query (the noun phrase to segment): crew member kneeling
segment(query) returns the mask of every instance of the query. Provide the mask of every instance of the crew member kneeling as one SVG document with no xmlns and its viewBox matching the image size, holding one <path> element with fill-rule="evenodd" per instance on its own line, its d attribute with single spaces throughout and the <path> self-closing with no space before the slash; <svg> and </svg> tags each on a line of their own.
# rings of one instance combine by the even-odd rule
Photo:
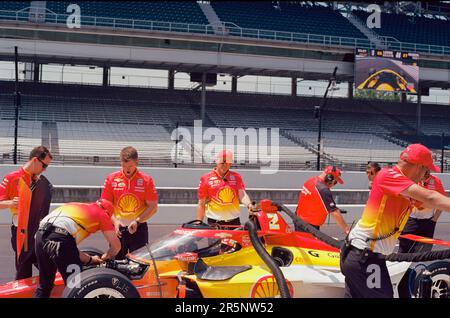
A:
<svg viewBox="0 0 450 318">
<path fill-rule="evenodd" d="M 46 298 L 50 297 L 54 282 L 56 271 L 60 272 L 65 284 L 67 284 L 67 278 L 74 272 L 69 266 L 77 265 L 81 272 L 82 265 L 98 265 L 105 261 L 113 258 L 121 249 L 120 241 L 115 233 L 114 226 L 111 220 L 111 216 L 114 209 L 110 202 L 104 199 L 100 199 L 94 203 L 68 203 L 54 210 L 41 221 L 38 232 L 36 234 L 35 248 L 39 269 L 39 283 L 34 296 L 36 298 Z M 110 247 L 108 251 L 100 257 L 96 256 L 90 256 L 85 253 L 79 251 L 77 245 L 88 236 L 98 231 L 102 231 Z"/>
</svg>

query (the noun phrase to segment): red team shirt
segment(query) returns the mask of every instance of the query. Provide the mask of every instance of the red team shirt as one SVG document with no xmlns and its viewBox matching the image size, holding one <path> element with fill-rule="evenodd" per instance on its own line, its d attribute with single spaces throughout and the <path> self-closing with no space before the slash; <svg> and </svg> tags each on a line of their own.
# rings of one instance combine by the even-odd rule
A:
<svg viewBox="0 0 450 318">
<path fill-rule="evenodd" d="M 296 213 L 301 219 L 310 224 L 320 226 L 325 222 L 327 215 L 337 209 L 335 202 L 332 197 L 331 191 L 319 177 L 317 176 L 308 179 L 304 184 L 299 196 Z"/>
<path fill-rule="evenodd" d="M 130 180 L 120 171 L 111 174 L 106 178 L 101 196 L 101 198 L 105 199 L 113 203 L 114 207 L 114 216 L 118 219 L 126 219 L 131 221 L 136 219 L 141 213 L 145 211 L 147 207 L 146 200 L 151 201 L 157 201 L 158 197 L 153 180 L 150 176 L 138 170 L 135 173 Z"/>
<path fill-rule="evenodd" d="M 198 192 L 198 200 L 206 199 L 207 203 L 206 213 L 206 217 L 216 220 L 223 220 L 227 221 L 240 217 L 239 196 L 239 189 L 245 190 L 245 186 L 241 177 L 238 173 L 229 171 L 223 179 L 214 168 L 212 171 L 206 174 L 201 177 Z"/>
<path fill-rule="evenodd" d="M 416 200 L 400 195 L 400 193 L 415 183 L 407 177 L 396 167 L 390 168 L 384 168 L 378 173 L 373 182 L 372 188 L 361 218 L 349 236 L 353 246 L 361 249 L 368 248 L 375 252 L 387 255 L 393 252 L 397 239 L 404 227 Z M 366 241 L 366 238 L 374 238 L 390 234 L 397 229 L 394 234 L 385 239 L 374 241 L 372 240 Z"/>
<path fill-rule="evenodd" d="M 77 244 L 90 235 L 100 230 L 104 232 L 107 231 L 115 231 L 110 217 L 106 212 L 95 203 L 69 203 L 55 209 L 41 221 L 40 225 L 44 225 L 46 223 L 52 223 L 54 226 L 62 228 L 70 232 L 70 233 L 76 240 Z"/>
<path fill-rule="evenodd" d="M 423 203 L 418 201 L 417 201 L 410 216 L 414 218 L 421 219 L 429 219 L 433 217 L 436 211 L 436 209 L 422 207 Z M 445 190 L 440 179 L 432 174 L 429 179 L 425 182 L 421 182 L 419 185 L 427 189 L 438 192 L 443 195 L 446 195 Z"/>
<path fill-rule="evenodd" d="M 18 188 L 19 178 L 23 178 L 26 184 L 30 186 L 32 182 L 30 174 L 28 174 L 22 167 L 17 170 L 6 175 L 0 185 L 0 201 L 7 200 L 11 200 L 15 197 L 18 197 Z M 17 208 L 12 208 L 10 209 L 13 219 L 13 224 L 17 226 Z"/>
</svg>

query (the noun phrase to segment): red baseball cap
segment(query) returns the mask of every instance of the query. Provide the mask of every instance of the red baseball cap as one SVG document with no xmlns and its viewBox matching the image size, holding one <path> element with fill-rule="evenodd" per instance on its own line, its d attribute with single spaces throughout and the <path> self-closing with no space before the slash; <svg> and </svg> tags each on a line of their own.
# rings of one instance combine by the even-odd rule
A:
<svg viewBox="0 0 450 318">
<path fill-rule="evenodd" d="M 410 144 L 400 155 L 400 159 L 408 162 L 414 164 L 420 164 L 428 168 L 432 171 L 436 172 L 440 172 L 440 168 L 433 164 L 433 160 L 431 151 L 428 148 L 421 144 Z"/>
<path fill-rule="evenodd" d="M 341 170 L 338 168 L 334 166 L 327 166 L 324 170 L 323 172 L 326 174 L 331 174 L 334 178 L 339 184 L 343 184 L 344 183 L 342 179 L 340 178 L 341 174 Z"/>
<path fill-rule="evenodd" d="M 111 202 L 105 199 L 100 199 L 96 201 L 96 204 L 103 209 L 108 213 L 108 215 L 112 216 L 113 212 L 114 212 L 114 208 Z"/>
<path fill-rule="evenodd" d="M 231 151 L 227 150 L 221 150 L 216 156 L 216 163 L 232 163 L 233 161 L 233 155 Z"/>
</svg>

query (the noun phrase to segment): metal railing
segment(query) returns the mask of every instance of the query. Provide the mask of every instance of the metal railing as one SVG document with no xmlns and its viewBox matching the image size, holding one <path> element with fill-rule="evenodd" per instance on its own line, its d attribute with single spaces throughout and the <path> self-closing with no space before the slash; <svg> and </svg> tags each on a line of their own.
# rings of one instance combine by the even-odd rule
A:
<svg viewBox="0 0 450 318">
<path fill-rule="evenodd" d="M 216 33 L 213 25 L 209 25 L 146 20 L 136 20 L 106 17 L 86 16 L 81 15 L 80 20 L 81 27 L 85 26 L 122 30 L 149 31 L 168 32 L 191 33 L 196 35 L 213 36 L 220 36 L 230 38 L 238 38 L 290 42 L 320 45 L 327 47 L 364 48 L 375 48 L 376 45 L 368 39 L 318 34 L 290 32 L 260 29 L 244 28 L 239 27 L 232 23 L 224 22 L 225 28 L 224 32 Z M 426 53 L 436 55 L 450 55 L 450 47 L 425 44 L 401 42 L 391 37 L 381 37 L 389 49 L 395 50 Z M 23 9 L 19 11 L 0 10 L 0 21 L 30 22 L 35 19 L 30 15 L 42 15 L 45 13 L 31 13 Z M 64 14 L 58 14 L 48 11 L 45 14 L 45 24 L 66 24 L 68 19 L 72 15 Z"/>
</svg>

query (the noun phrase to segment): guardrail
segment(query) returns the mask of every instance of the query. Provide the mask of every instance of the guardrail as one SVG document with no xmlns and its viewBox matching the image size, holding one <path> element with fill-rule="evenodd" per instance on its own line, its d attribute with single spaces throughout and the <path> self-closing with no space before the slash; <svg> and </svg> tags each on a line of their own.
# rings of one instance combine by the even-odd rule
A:
<svg viewBox="0 0 450 318">
<path fill-rule="evenodd" d="M 124 30 L 170 32 L 191 33 L 198 35 L 211 36 L 220 36 L 230 38 L 236 38 L 292 42 L 319 45 L 327 47 L 364 48 L 376 48 L 376 45 L 367 39 L 316 34 L 280 31 L 260 29 L 242 28 L 232 23 L 224 22 L 224 28 L 219 28 L 215 25 L 208 25 L 172 22 L 144 20 L 121 19 L 119 18 L 88 16 L 80 15 L 80 25 L 85 26 L 105 28 L 110 28 L 114 30 Z M 46 24 L 66 24 L 68 19 L 72 15 L 64 14 L 58 14 L 48 11 L 44 13 L 27 12 L 26 8 L 19 11 L 0 10 L 0 21 L 12 21 L 38 23 L 33 21 L 46 21 L 39 23 Z M 395 39 L 389 39 L 385 38 L 384 44 L 390 49 L 394 50 L 426 53 L 436 55 L 450 55 L 450 47 L 424 44 L 401 42 Z M 214 29 L 219 30 L 217 33 Z"/>
</svg>

